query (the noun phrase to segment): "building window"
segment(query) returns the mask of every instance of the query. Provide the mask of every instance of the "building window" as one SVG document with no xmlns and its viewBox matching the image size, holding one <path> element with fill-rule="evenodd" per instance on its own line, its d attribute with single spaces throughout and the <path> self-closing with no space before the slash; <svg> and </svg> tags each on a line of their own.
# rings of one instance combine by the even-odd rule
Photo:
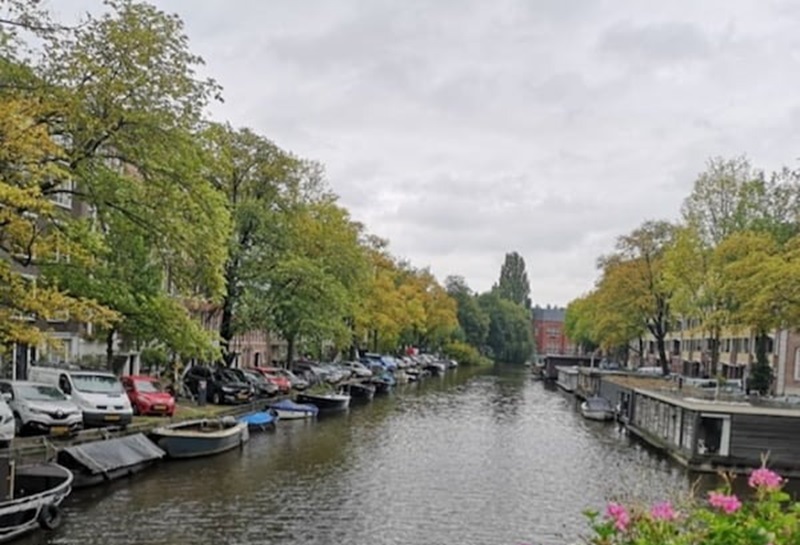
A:
<svg viewBox="0 0 800 545">
<path fill-rule="evenodd" d="M 794 367 L 794 381 L 800 381 L 800 347 L 795 350 Z"/>
<path fill-rule="evenodd" d="M 63 208 L 71 210 L 72 208 L 72 192 L 74 189 L 74 184 L 72 180 L 67 180 L 58 186 L 55 193 L 50 196 L 51 201 Z"/>
</svg>

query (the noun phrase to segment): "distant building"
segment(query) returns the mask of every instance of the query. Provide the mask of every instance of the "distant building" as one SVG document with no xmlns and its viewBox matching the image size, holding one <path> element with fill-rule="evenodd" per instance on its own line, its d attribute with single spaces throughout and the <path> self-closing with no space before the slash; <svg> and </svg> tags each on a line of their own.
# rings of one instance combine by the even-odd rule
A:
<svg viewBox="0 0 800 545">
<path fill-rule="evenodd" d="M 536 345 L 536 350 L 539 355 L 572 355 L 577 354 L 576 345 L 570 341 L 566 335 L 564 326 L 566 309 L 562 307 L 541 307 L 537 305 L 533 309 L 533 332 Z"/>
</svg>

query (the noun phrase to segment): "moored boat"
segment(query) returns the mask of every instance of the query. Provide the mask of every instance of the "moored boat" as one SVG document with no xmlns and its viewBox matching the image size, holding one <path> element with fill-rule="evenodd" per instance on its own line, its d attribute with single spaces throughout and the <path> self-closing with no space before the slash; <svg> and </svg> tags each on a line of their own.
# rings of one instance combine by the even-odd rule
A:
<svg viewBox="0 0 800 545">
<path fill-rule="evenodd" d="M 165 451 L 170 458 L 187 458 L 204 456 L 216 454 L 230 450 L 245 443 L 249 438 L 248 425 L 231 417 L 226 417 L 218 419 L 200 419 L 168 425 L 154 429 L 151 434 L 157 445 Z"/>
<path fill-rule="evenodd" d="M 260 411 L 249 413 L 239 417 L 239 421 L 247 424 L 250 431 L 263 431 L 275 429 L 279 417 L 272 409 L 267 411 Z"/>
<path fill-rule="evenodd" d="M 368 401 L 372 400 L 376 392 L 376 387 L 372 384 L 361 382 L 350 382 L 342 385 L 340 389 L 341 392 L 350 396 L 352 401 Z"/>
<path fill-rule="evenodd" d="M 282 420 L 288 420 L 312 418 L 318 414 L 319 410 L 315 405 L 305 404 L 300 404 L 288 399 L 270 405 L 271 409 L 276 412 L 277 416 Z"/>
<path fill-rule="evenodd" d="M 588 419 L 602 421 L 614 419 L 614 409 L 610 402 L 602 397 L 592 397 L 581 403 L 580 408 L 581 414 Z"/>
<path fill-rule="evenodd" d="M 52 530 L 58 527 L 61 521 L 60 504 L 72 490 L 73 474 L 66 468 L 56 464 L 39 464 L 41 465 L 19 466 L 14 470 L 13 489 L 9 491 L 11 498 L 0 502 L 0 542 L 10 541 L 39 527 L 45 530 Z"/>
<path fill-rule="evenodd" d="M 321 411 L 328 412 L 346 410 L 349 406 L 351 397 L 346 394 L 337 394 L 333 393 L 321 394 L 313 394 L 301 393 L 297 395 L 297 402 L 302 403 L 315 405 Z"/>
<path fill-rule="evenodd" d="M 57 456 L 57 461 L 72 472 L 74 476 L 73 487 L 80 488 L 95 485 L 134 474 L 144 469 L 164 457 L 166 453 L 143 434 L 139 433 L 133 435 L 111 439 L 91 442 L 65 447 L 59 450 Z"/>
<path fill-rule="evenodd" d="M 434 376 L 442 375 L 446 371 L 446 367 L 444 363 L 437 361 L 431 361 L 425 365 L 424 369 Z"/>
</svg>

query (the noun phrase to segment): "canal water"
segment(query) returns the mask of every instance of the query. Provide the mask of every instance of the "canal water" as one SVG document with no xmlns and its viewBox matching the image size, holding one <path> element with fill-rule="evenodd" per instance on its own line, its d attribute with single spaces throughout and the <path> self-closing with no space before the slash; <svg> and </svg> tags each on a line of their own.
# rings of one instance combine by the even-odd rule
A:
<svg viewBox="0 0 800 545">
<path fill-rule="evenodd" d="M 467 545 L 569 544 L 577 541 L 586 528 L 582 510 L 602 507 L 608 499 L 664 499 L 686 494 L 692 484 L 684 471 L 624 435 L 613 425 L 582 420 L 571 397 L 532 380 L 528 369 L 511 367 L 479 372 L 462 369 L 403 388 L 392 395 L 313 422 L 282 422 L 273 433 L 253 435 L 244 448 L 208 459 L 165 463 L 128 481 L 73 493 L 64 503 L 65 519 L 61 528 L 51 536 L 35 535 L 28 543 L 122 545 L 228 544 Z"/>
</svg>

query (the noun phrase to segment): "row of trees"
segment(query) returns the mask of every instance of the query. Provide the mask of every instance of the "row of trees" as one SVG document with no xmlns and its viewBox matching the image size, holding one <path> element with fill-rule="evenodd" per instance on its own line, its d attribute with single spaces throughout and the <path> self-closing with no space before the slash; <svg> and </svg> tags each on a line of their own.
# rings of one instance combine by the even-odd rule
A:
<svg viewBox="0 0 800 545">
<path fill-rule="evenodd" d="M 695 325 L 689 332 L 707 340 L 711 373 L 717 375 L 721 335 L 726 331 L 754 332 L 756 360 L 751 371 L 751 386 L 762 391 L 768 390 L 771 380 L 768 352 L 769 332 L 777 328 L 795 328 L 800 322 L 800 172 L 786 168 L 769 174 L 753 167 L 745 157 L 712 159 L 695 181 L 692 193 L 683 202 L 681 222 L 648 221 L 629 234 L 619 238 L 614 252 L 597 260 L 600 276 L 593 290 L 571 302 L 567 310 L 567 333 L 588 349 L 600 348 L 626 352 L 634 340 L 639 339 L 638 352 L 643 352 L 642 339 L 647 333 L 655 340 L 660 363 L 665 373 L 669 370 L 665 338 L 679 323 Z"/>
<path fill-rule="evenodd" d="M 33 0 L 1 0 L 0 29 L 0 346 L 15 343 L 37 344 L 46 340 L 46 321 L 67 317 L 94 324 L 94 334 L 106 342 L 109 365 L 118 339 L 139 347 L 157 347 L 185 358 L 232 359 L 231 341 L 237 333 L 258 329 L 275 330 L 288 341 L 290 359 L 301 341 L 313 347 L 332 340 L 339 349 L 361 347 L 388 350 L 405 343 L 438 348 L 446 345 L 457 329 L 456 304 L 427 269 L 418 269 L 389 255 L 384 241 L 367 233 L 348 213 L 325 184 L 321 166 L 293 155 L 250 129 L 210 121 L 205 115 L 206 104 L 221 97 L 217 82 L 197 76 L 202 60 L 190 51 L 181 20 L 142 2 L 110 0 L 103 15 L 89 15 L 75 27 L 63 26 Z M 202 327 L 198 316 L 216 312 L 222 315 L 217 334 Z"/>
</svg>

